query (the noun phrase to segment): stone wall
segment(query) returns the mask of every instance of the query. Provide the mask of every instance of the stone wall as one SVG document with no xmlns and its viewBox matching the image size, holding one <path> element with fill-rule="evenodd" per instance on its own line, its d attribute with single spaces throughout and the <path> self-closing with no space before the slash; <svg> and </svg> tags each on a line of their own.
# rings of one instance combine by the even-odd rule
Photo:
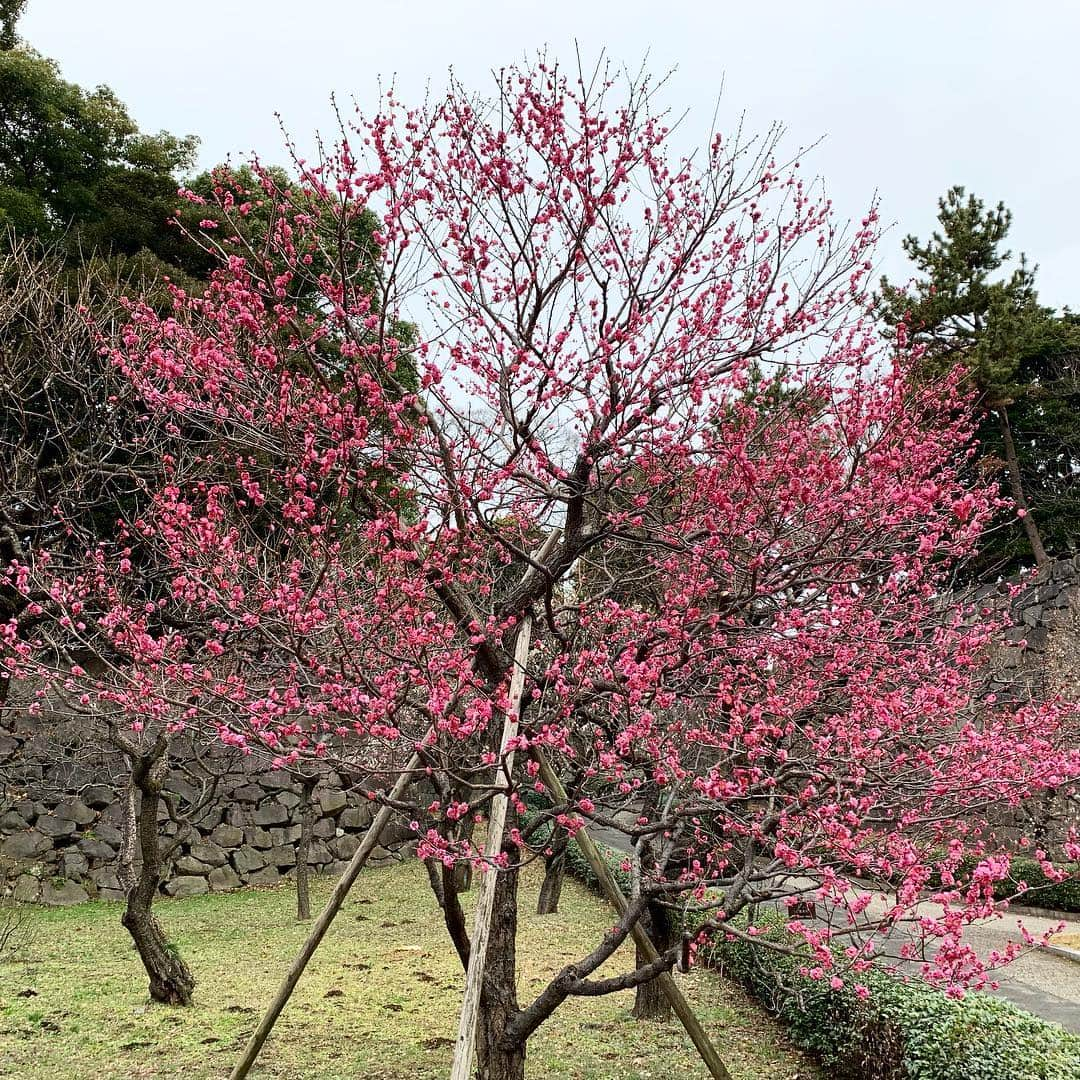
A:
<svg viewBox="0 0 1080 1080">
<path fill-rule="evenodd" d="M 123 815 L 124 778 L 120 759 L 105 752 L 80 749 L 76 731 L 44 736 L 45 724 L 26 725 L 27 715 L 15 706 L 0 739 L 0 888 L 21 901 L 63 905 L 95 898 L 113 900 L 124 898 L 116 873 Z M 174 770 L 166 786 L 181 808 L 199 803 L 201 783 L 214 784 L 213 798 L 183 825 L 162 814 L 162 837 L 181 839 L 168 864 L 161 891 L 168 896 L 188 896 L 249 886 L 277 884 L 294 874 L 300 830 L 302 787 L 289 773 L 260 768 L 251 760 L 219 754 L 211 766 L 180 748 L 181 769 Z M 308 861 L 313 871 L 341 873 L 372 818 L 372 808 L 363 791 L 351 788 L 349 777 L 328 771 L 313 792 L 314 826 Z M 372 858 L 375 863 L 397 857 L 408 833 L 390 824 Z"/>
<path fill-rule="evenodd" d="M 994 650 L 991 665 L 995 675 L 994 691 L 1020 697 L 1032 696 L 1043 697 L 1058 693 L 1073 697 L 1080 693 L 1080 556 L 1055 561 L 1038 575 L 1031 573 L 997 585 L 984 586 L 975 592 L 975 599 L 995 612 L 1007 612 L 1010 626 L 1005 632 L 1005 641 Z M 1023 586 L 1016 596 L 1009 600 L 1010 585 Z"/>
</svg>

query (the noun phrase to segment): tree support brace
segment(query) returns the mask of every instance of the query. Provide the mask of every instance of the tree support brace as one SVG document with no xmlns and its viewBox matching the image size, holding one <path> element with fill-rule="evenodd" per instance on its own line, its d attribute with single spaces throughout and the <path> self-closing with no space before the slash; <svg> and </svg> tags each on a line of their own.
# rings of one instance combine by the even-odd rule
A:
<svg viewBox="0 0 1080 1080">
<path fill-rule="evenodd" d="M 657 976 L 662 992 L 678 1017 L 714 1080 L 732 1080 L 716 1049 L 669 972 L 664 972 Z M 574 837 L 596 877 L 605 896 L 620 915 L 626 912 L 627 903 L 607 864 L 584 827 Z M 540 747 L 532 746 L 529 752 L 539 766 L 541 779 L 557 802 L 567 803 L 566 790 Z M 636 921 L 631 929 L 632 937 L 647 962 L 659 960 L 659 955 L 641 921 Z"/>
<path fill-rule="evenodd" d="M 307 965 L 339 910 L 356 879 L 378 842 L 381 833 L 392 813 L 390 803 L 400 800 L 404 795 L 416 771 L 421 765 L 420 755 L 415 752 L 390 791 L 387 802 L 381 807 L 337 884 L 256 1030 L 251 1037 L 240 1060 L 230 1074 L 230 1080 L 244 1080 L 250 1070 Z"/>
</svg>

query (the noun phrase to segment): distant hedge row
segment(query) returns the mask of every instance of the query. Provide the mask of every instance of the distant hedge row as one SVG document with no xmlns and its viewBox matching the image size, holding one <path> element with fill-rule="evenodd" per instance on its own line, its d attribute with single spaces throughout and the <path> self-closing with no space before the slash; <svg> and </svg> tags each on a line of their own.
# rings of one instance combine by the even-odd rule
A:
<svg viewBox="0 0 1080 1080">
<path fill-rule="evenodd" d="M 1013 898 L 1017 891 L 1015 882 L 1024 880 L 1028 889 L 1014 898 L 1017 903 L 1047 908 L 1063 912 L 1080 912 L 1080 877 L 1075 876 L 1061 882 L 1053 882 L 1047 879 L 1039 863 L 1032 859 L 1014 858 L 1011 863 L 1010 880 L 996 883 L 994 896 L 998 899 Z"/>
<path fill-rule="evenodd" d="M 740 940 L 714 940 L 698 958 L 745 985 L 757 1000 L 785 1023 L 793 1043 L 815 1054 L 837 1080 L 1080 1080 L 1080 1037 L 997 998 L 973 991 L 959 1001 L 921 982 L 905 982 L 884 972 L 870 971 L 858 977 L 871 993 L 863 1000 L 850 983 L 835 991 L 827 981 L 800 975 L 796 959 Z M 1031 902 L 1051 906 L 1050 890 L 1054 889 L 1052 906 L 1058 907 L 1064 899 L 1080 905 L 1080 884 L 1071 882 L 1034 894 Z M 594 888 L 599 884 L 578 846 L 572 843 L 567 853 L 567 870 Z M 629 875 L 620 867 L 624 854 L 598 844 L 617 881 L 626 889 Z M 1036 862 L 1031 870 L 1016 864 L 1017 875 L 1033 886 L 1044 879 Z M 769 933 L 779 935 L 782 929 L 778 915 Z"/>
</svg>

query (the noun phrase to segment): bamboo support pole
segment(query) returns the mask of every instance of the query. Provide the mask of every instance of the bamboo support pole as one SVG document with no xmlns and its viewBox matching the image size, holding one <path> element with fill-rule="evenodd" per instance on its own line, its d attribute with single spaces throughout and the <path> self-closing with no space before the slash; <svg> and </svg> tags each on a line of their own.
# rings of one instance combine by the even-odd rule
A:
<svg viewBox="0 0 1080 1080">
<path fill-rule="evenodd" d="M 506 793 L 513 767 L 514 751 L 505 749 L 517 735 L 527 659 L 531 637 L 532 619 L 528 613 L 519 625 L 515 643 L 514 665 L 509 692 L 508 708 L 504 721 L 500 750 L 506 757 L 501 761 L 497 784 L 498 790 L 493 799 L 485 845 L 485 856 L 490 866 L 480 879 L 465 989 L 450 1080 L 469 1080 L 475 1048 L 477 1022 L 498 870 L 495 862 L 501 854 L 509 799 Z"/>
<path fill-rule="evenodd" d="M 732 1080 L 716 1049 L 669 972 L 663 972 L 658 978 L 661 990 L 682 1024 L 714 1080 Z M 603 893 L 620 915 L 625 914 L 627 903 L 615 879 L 588 832 L 584 827 L 577 833 L 575 838 L 598 880 Z M 529 751 L 539 766 L 541 780 L 558 803 L 567 802 L 567 792 L 541 748 L 533 746 Z M 648 963 L 658 959 L 659 955 L 646 930 L 639 921 L 631 929 L 632 938 Z"/>
<path fill-rule="evenodd" d="M 248 1074 L 301 976 L 374 848 L 392 812 L 390 805 L 383 803 L 344 872 L 257 1028 L 251 1037 L 240 1060 L 230 1074 L 230 1080 L 243 1080 Z M 420 767 L 420 755 L 415 753 L 398 777 L 388 797 L 390 802 L 398 801 L 403 797 L 415 771 Z"/>
</svg>

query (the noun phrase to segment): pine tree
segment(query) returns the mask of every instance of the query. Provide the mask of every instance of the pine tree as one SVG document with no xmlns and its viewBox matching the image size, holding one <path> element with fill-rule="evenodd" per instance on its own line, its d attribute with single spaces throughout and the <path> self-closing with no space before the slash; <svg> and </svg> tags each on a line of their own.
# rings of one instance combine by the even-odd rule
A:
<svg viewBox="0 0 1080 1080">
<path fill-rule="evenodd" d="M 1080 327 L 1072 315 L 1059 316 L 1039 303 L 1035 287 L 1035 271 L 1021 254 L 1010 272 L 1011 252 L 1003 248 L 1013 218 L 1002 202 L 988 210 L 982 200 L 955 185 L 939 202 L 939 228 L 925 244 L 910 234 L 902 245 L 920 275 L 908 290 L 881 279 L 880 314 L 893 333 L 903 324 L 908 342 L 924 349 L 923 368 L 931 378 L 961 363 L 975 384 L 980 419 L 978 465 L 1001 473 L 1003 494 L 1013 502 L 1023 533 L 1007 528 L 992 530 L 985 539 L 975 568 L 980 572 L 1011 570 L 1032 560 L 1042 568 L 1053 553 L 1070 549 L 1080 528 L 1080 500 L 1073 494 L 1074 476 L 1070 463 L 1080 449 L 1077 426 L 1073 418 L 1080 346 Z"/>
</svg>

